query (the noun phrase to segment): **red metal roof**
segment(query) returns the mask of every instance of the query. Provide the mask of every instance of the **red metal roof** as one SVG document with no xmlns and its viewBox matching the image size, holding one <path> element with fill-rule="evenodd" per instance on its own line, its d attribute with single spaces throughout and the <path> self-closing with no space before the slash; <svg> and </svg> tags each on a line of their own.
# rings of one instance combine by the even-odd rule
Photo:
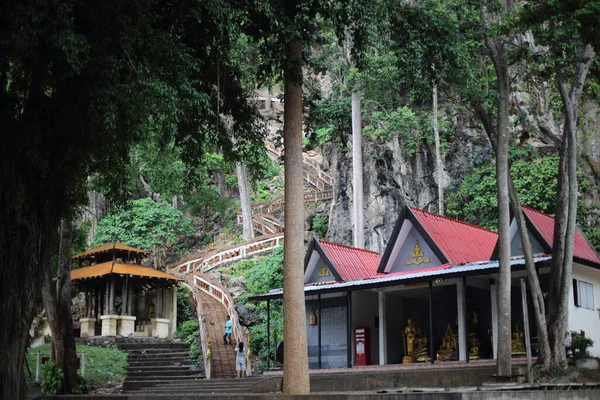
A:
<svg viewBox="0 0 600 400">
<path fill-rule="evenodd" d="M 376 275 L 381 258 L 376 252 L 347 246 L 335 243 L 320 241 L 321 246 L 336 269 L 344 281 L 348 281 L 364 279 Z"/>
<path fill-rule="evenodd" d="M 473 225 L 446 217 L 431 213 L 420 209 L 410 208 L 413 214 L 427 232 L 438 247 L 443 253 L 451 264 L 455 265 L 486 260 L 490 259 L 497 241 L 498 236 L 495 232 Z"/>
<path fill-rule="evenodd" d="M 549 247 L 552 247 L 554 234 L 554 218 L 551 216 L 537 210 L 524 206 L 522 208 L 524 212 L 546 241 Z M 578 226 L 575 233 L 574 248 L 574 257 L 586 260 L 595 263 L 600 264 L 600 258 L 579 229 Z"/>
</svg>

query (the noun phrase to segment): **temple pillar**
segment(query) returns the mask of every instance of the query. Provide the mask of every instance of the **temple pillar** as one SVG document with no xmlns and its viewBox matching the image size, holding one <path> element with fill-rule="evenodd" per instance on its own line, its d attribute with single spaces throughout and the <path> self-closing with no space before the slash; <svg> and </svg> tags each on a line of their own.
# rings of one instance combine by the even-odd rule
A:
<svg viewBox="0 0 600 400">
<path fill-rule="evenodd" d="M 467 346 L 466 323 L 466 300 L 465 291 L 466 287 L 465 282 L 460 278 L 456 285 L 457 291 L 457 308 L 458 330 L 458 345 L 459 361 L 467 361 L 467 356 L 468 350 Z"/>
<path fill-rule="evenodd" d="M 172 295 L 172 303 L 171 324 L 171 337 L 173 333 L 174 334 L 177 328 L 177 286 L 175 285 L 171 287 Z"/>
<path fill-rule="evenodd" d="M 386 292 L 378 292 L 378 309 L 379 331 L 379 364 L 383 365 L 387 364 L 387 353 L 386 320 Z"/>
<path fill-rule="evenodd" d="M 497 357 L 498 339 L 497 341 L 498 335 L 498 319 L 497 286 L 493 280 L 490 286 L 491 302 L 492 328 L 492 336 L 493 358 L 496 359 Z"/>
</svg>

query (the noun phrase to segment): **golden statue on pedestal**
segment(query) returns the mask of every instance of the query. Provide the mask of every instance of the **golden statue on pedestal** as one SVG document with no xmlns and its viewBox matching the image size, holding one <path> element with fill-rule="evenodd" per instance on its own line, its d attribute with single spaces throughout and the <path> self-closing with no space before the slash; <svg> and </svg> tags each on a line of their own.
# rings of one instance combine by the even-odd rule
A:
<svg viewBox="0 0 600 400">
<path fill-rule="evenodd" d="M 518 323 L 515 328 L 515 330 L 512 335 L 512 355 L 525 355 L 526 351 L 524 341 L 524 335 L 522 331 L 520 329 Z"/>
<path fill-rule="evenodd" d="M 417 362 L 426 362 L 428 355 L 428 341 L 424 331 L 420 328 L 417 328 L 417 338 L 416 343 L 417 343 L 416 347 L 414 351 L 414 355 L 416 358 Z"/>
<path fill-rule="evenodd" d="M 403 358 L 403 363 L 412 363 L 416 362 L 415 351 L 415 347 L 417 336 L 415 325 L 413 319 L 408 319 L 407 324 L 404 331 L 403 339 L 404 337 L 405 355 Z"/>
<path fill-rule="evenodd" d="M 456 336 L 453 332 L 449 323 L 447 327 L 446 331 L 442 339 L 442 343 L 441 347 L 438 352 L 440 360 L 445 360 L 451 357 L 452 354 L 456 352 L 457 348 L 457 341 Z"/>
<path fill-rule="evenodd" d="M 469 327 L 470 333 L 468 334 L 469 348 L 469 359 L 479 359 L 479 341 L 476 334 L 478 321 L 478 317 L 476 311 L 472 311 L 469 316 L 470 321 L 469 322 Z"/>
</svg>

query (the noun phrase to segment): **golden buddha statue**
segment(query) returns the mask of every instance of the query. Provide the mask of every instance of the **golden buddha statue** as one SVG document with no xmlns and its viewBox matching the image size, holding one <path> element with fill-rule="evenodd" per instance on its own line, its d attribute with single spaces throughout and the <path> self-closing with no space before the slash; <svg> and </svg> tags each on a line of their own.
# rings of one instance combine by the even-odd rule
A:
<svg viewBox="0 0 600 400">
<path fill-rule="evenodd" d="M 525 355 L 526 351 L 524 341 L 524 335 L 522 331 L 520 329 L 518 324 L 516 324 L 515 329 L 515 330 L 512 335 L 512 355 Z"/>
<path fill-rule="evenodd" d="M 417 360 L 414 354 L 417 336 L 416 335 L 416 330 L 415 325 L 413 319 L 408 319 L 407 324 L 404 331 L 404 335 L 405 355 L 403 358 L 403 363 L 413 363 Z"/>
<path fill-rule="evenodd" d="M 468 336 L 469 350 L 469 359 L 479 359 L 479 341 L 476 334 L 477 330 L 478 318 L 476 311 L 472 311 L 469 316 L 469 332 Z"/>
<path fill-rule="evenodd" d="M 441 347 L 439 351 L 439 360 L 445 360 L 451 357 L 453 353 L 455 353 L 457 349 L 457 342 L 456 337 L 451 328 L 450 324 L 448 324 L 446 331 L 442 339 L 442 343 Z"/>
<path fill-rule="evenodd" d="M 426 362 L 428 355 L 428 341 L 424 331 L 420 328 L 417 328 L 417 332 L 416 347 L 414 351 L 414 355 L 416 358 L 417 362 Z"/>
</svg>

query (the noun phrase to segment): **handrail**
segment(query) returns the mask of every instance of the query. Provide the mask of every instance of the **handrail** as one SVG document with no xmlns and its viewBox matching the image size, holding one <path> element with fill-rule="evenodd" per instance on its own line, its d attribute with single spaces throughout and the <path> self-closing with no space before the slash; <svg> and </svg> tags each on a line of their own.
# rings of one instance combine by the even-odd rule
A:
<svg viewBox="0 0 600 400">
<path fill-rule="evenodd" d="M 210 341 L 206 325 L 204 322 L 204 314 L 202 308 L 201 301 L 196 291 L 197 289 L 195 283 L 192 279 L 191 286 L 189 280 L 189 276 L 186 276 L 186 281 L 183 282 L 183 286 L 184 285 L 190 289 L 194 298 L 196 308 L 196 312 L 198 319 L 200 338 L 201 345 L 202 349 L 203 361 L 205 366 L 210 366 L 210 348 L 208 344 Z M 205 371 L 206 375 L 206 379 L 210 379 L 210 368 L 206 368 Z"/>
<path fill-rule="evenodd" d="M 303 164 L 307 166 L 316 171 L 318 179 L 328 185 L 333 185 L 335 179 L 329 175 L 321 170 L 320 165 L 315 159 L 311 157 L 306 154 L 303 154 Z M 282 149 L 278 147 L 272 142 L 266 139 L 264 142 L 267 149 L 279 157 L 281 157 L 283 153 Z M 305 179 L 311 184 L 315 186 L 321 190 L 325 190 L 321 185 L 321 187 L 315 182 L 307 179 L 305 174 Z"/>
<path fill-rule="evenodd" d="M 206 272 L 223 264 L 241 260 L 247 257 L 267 252 L 278 246 L 285 236 L 281 233 L 258 241 L 247 242 L 239 246 L 206 255 L 177 264 L 169 268 L 170 271 L 186 274 L 195 271 Z"/>
<path fill-rule="evenodd" d="M 245 341 L 245 336 L 239 322 L 239 317 L 233 301 L 227 291 L 220 288 L 208 280 L 194 274 L 195 287 L 207 294 L 224 305 L 232 321 L 234 334 L 238 341 Z"/>
</svg>

